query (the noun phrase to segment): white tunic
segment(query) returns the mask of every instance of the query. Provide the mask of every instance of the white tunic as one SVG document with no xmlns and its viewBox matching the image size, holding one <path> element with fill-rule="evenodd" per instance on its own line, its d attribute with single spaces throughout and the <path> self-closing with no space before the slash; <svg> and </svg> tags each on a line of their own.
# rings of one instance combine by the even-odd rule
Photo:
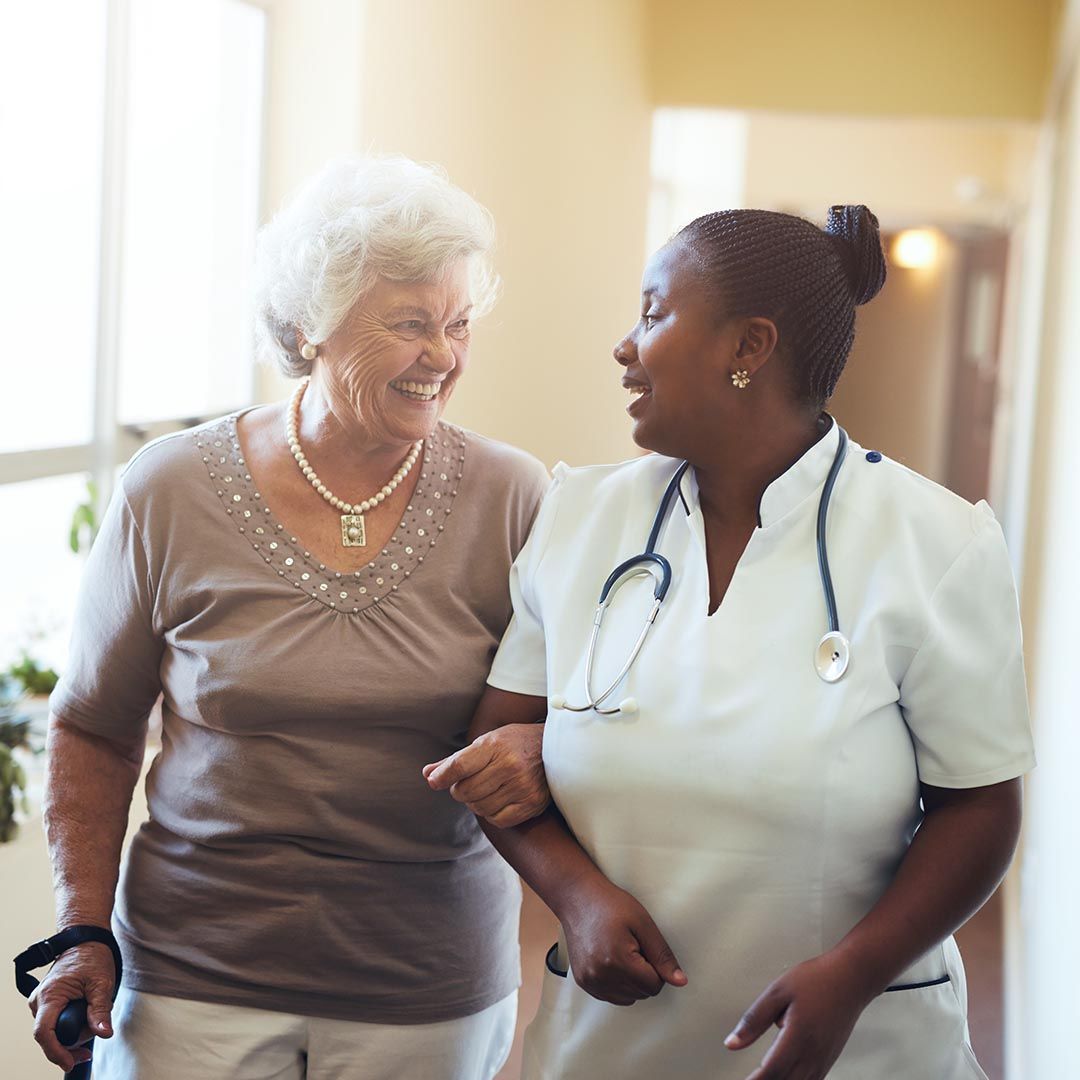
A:
<svg viewBox="0 0 1080 1080">
<path fill-rule="evenodd" d="M 710 617 L 705 532 L 693 470 L 688 470 L 657 548 L 673 565 L 673 584 L 640 657 L 611 701 L 637 697 L 638 713 L 612 716 L 549 710 L 543 758 L 554 800 L 585 849 L 610 879 L 636 896 L 651 913 L 688 975 L 689 984 L 626 1008 L 599 1002 L 548 967 L 541 1008 L 526 1040 L 525 1078 L 674 1077 L 744 1080 L 772 1038 L 735 1054 L 721 1041 L 768 983 L 787 969 L 834 946 L 871 908 L 891 881 L 920 819 L 919 782 L 950 788 L 982 787 L 1019 776 L 1033 766 L 1017 603 L 1002 533 L 986 503 L 974 506 L 898 464 L 852 444 L 832 495 L 828 545 L 842 631 L 851 639 L 851 666 L 838 684 L 821 682 L 812 664 L 816 643 L 829 627 L 814 548 L 818 499 L 839 440 L 833 429 L 764 492 L 759 520 L 718 610 Z M 584 700 L 584 657 L 600 588 L 616 564 L 642 550 L 661 495 L 679 463 L 654 454 L 615 466 L 559 468 L 534 530 L 511 571 L 514 615 L 489 676 L 490 685 L 518 693 Z M 897 985 L 934 984 L 882 994 L 863 1014 L 830 1080 L 964 1080 L 983 1076 L 968 1043 L 964 970 L 952 938 L 913 964 Z M 593 684 L 605 688 L 627 657 L 653 596 L 645 578 L 626 583 L 605 616 Z M 565 942 L 560 941 L 550 967 L 566 968 Z"/>
</svg>

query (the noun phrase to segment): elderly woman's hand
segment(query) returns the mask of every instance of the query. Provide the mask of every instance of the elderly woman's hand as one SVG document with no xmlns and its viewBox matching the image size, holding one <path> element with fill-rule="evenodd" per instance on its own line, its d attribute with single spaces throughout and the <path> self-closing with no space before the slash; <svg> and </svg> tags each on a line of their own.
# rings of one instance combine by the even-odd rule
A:
<svg viewBox="0 0 1080 1080">
<path fill-rule="evenodd" d="M 449 790 L 454 799 L 468 806 L 473 813 L 500 828 L 511 828 L 535 817 L 546 809 L 550 798 L 542 761 L 543 724 L 509 724 L 480 735 L 468 746 L 443 760 L 425 766 L 422 773 L 433 790 Z"/>
<path fill-rule="evenodd" d="M 67 1072 L 73 1069 L 75 1064 L 89 1060 L 91 1053 L 80 1045 L 69 1049 L 60 1044 L 55 1032 L 56 1023 L 63 1009 L 73 1000 L 84 999 L 88 1002 L 87 1017 L 88 1027 L 81 1033 L 80 1044 L 95 1036 L 107 1038 L 112 1035 L 111 1018 L 112 996 L 115 974 L 113 957 L 105 945 L 93 942 L 79 945 L 65 953 L 55 964 L 29 998 L 29 1008 L 35 1017 L 34 1036 L 48 1060 Z"/>
</svg>

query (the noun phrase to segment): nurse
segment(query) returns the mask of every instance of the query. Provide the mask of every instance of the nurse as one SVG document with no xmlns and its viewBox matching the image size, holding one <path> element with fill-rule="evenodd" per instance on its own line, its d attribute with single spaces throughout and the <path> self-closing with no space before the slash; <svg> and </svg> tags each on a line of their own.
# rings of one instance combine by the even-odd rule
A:
<svg viewBox="0 0 1080 1080">
<path fill-rule="evenodd" d="M 637 445 L 654 453 L 619 465 L 558 469 L 529 540 L 511 570 L 514 612 L 472 729 L 474 738 L 503 724 L 547 719 L 542 754 L 554 805 L 525 824 L 507 828 L 481 822 L 497 848 L 558 915 L 563 933 L 549 954 L 541 1009 L 526 1038 L 525 1078 L 709 1078 L 716 1080 L 963 1080 L 984 1077 L 968 1042 L 964 971 L 952 933 L 990 896 L 1008 868 L 1021 824 L 1021 775 L 1033 766 L 1016 598 L 1002 534 L 987 504 L 972 505 L 899 464 L 850 442 L 828 508 L 827 541 L 841 629 L 850 640 L 850 665 L 835 683 L 818 677 L 814 650 L 829 625 L 814 545 L 820 496 L 841 440 L 838 424 L 824 412 L 853 344 L 854 308 L 879 292 L 886 272 L 876 218 L 863 206 L 833 207 L 824 230 L 791 215 L 751 210 L 719 212 L 694 220 L 652 258 L 645 271 L 639 321 L 615 348 Z M 656 546 L 673 568 L 671 588 L 638 658 L 606 704 L 614 713 L 556 708 L 586 703 L 585 659 L 599 590 L 614 566 L 642 550 L 663 493 L 683 460 L 689 462 Z M 593 688 L 599 694 L 619 672 L 653 603 L 653 580 L 640 577 L 621 588 L 606 615 L 594 658 Z M 444 787 L 455 766 L 447 761 L 429 779 Z"/>
</svg>

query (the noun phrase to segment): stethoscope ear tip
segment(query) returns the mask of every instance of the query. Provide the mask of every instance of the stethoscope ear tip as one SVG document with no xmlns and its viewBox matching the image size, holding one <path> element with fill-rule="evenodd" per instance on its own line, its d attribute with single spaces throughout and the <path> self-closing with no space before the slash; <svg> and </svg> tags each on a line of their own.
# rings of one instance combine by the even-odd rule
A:
<svg viewBox="0 0 1080 1080">
<path fill-rule="evenodd" d="M 550 705 L 553 710 L 563 710 L 566 706 L 566 698 L 561 695 L 553 695 L 550 700 Z"/>
<path fill-rule="evenodd" d="M 636 698 L 632 697 L 627 697 L 620 702 L 619 709 L 621 713 L 630 715 L 638 712 L 639 706 Z"/>
</svg>

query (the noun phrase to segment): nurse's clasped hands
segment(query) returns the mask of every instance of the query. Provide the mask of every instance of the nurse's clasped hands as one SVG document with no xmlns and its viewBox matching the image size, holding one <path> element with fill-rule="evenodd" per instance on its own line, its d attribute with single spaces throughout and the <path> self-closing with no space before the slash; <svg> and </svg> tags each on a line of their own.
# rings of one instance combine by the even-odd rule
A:
<svg viewBox="0 0 1080 1080">
<path fill-rule="evenodd" d="M 656 996 L 665 986 L 680 987 L 687 985 L 688 980 L 663 935 L 645 908 L 631 895 L 596 874 L 577 887 L 561 906 L 560 917 L 566 939 L 571 971 L 577 984 L 594 998 L 617 1005 L 627 1006 L 646 998 Z"/>
<path fill-rule="evenodd" d="M 823 1080 L 844 1049 L 859 1017 L 873 996 L 864 986 L 848 959 L 834 953 L 826 953 L 797 965 L 772 982 L 751 1005 L 725 1040 L 728 1050 L 739 1051 L 753 1044 L 775 1024 L 781 1031 L 757 1067 L 748 1075 L 747 1080 Z"/>
</svg>

